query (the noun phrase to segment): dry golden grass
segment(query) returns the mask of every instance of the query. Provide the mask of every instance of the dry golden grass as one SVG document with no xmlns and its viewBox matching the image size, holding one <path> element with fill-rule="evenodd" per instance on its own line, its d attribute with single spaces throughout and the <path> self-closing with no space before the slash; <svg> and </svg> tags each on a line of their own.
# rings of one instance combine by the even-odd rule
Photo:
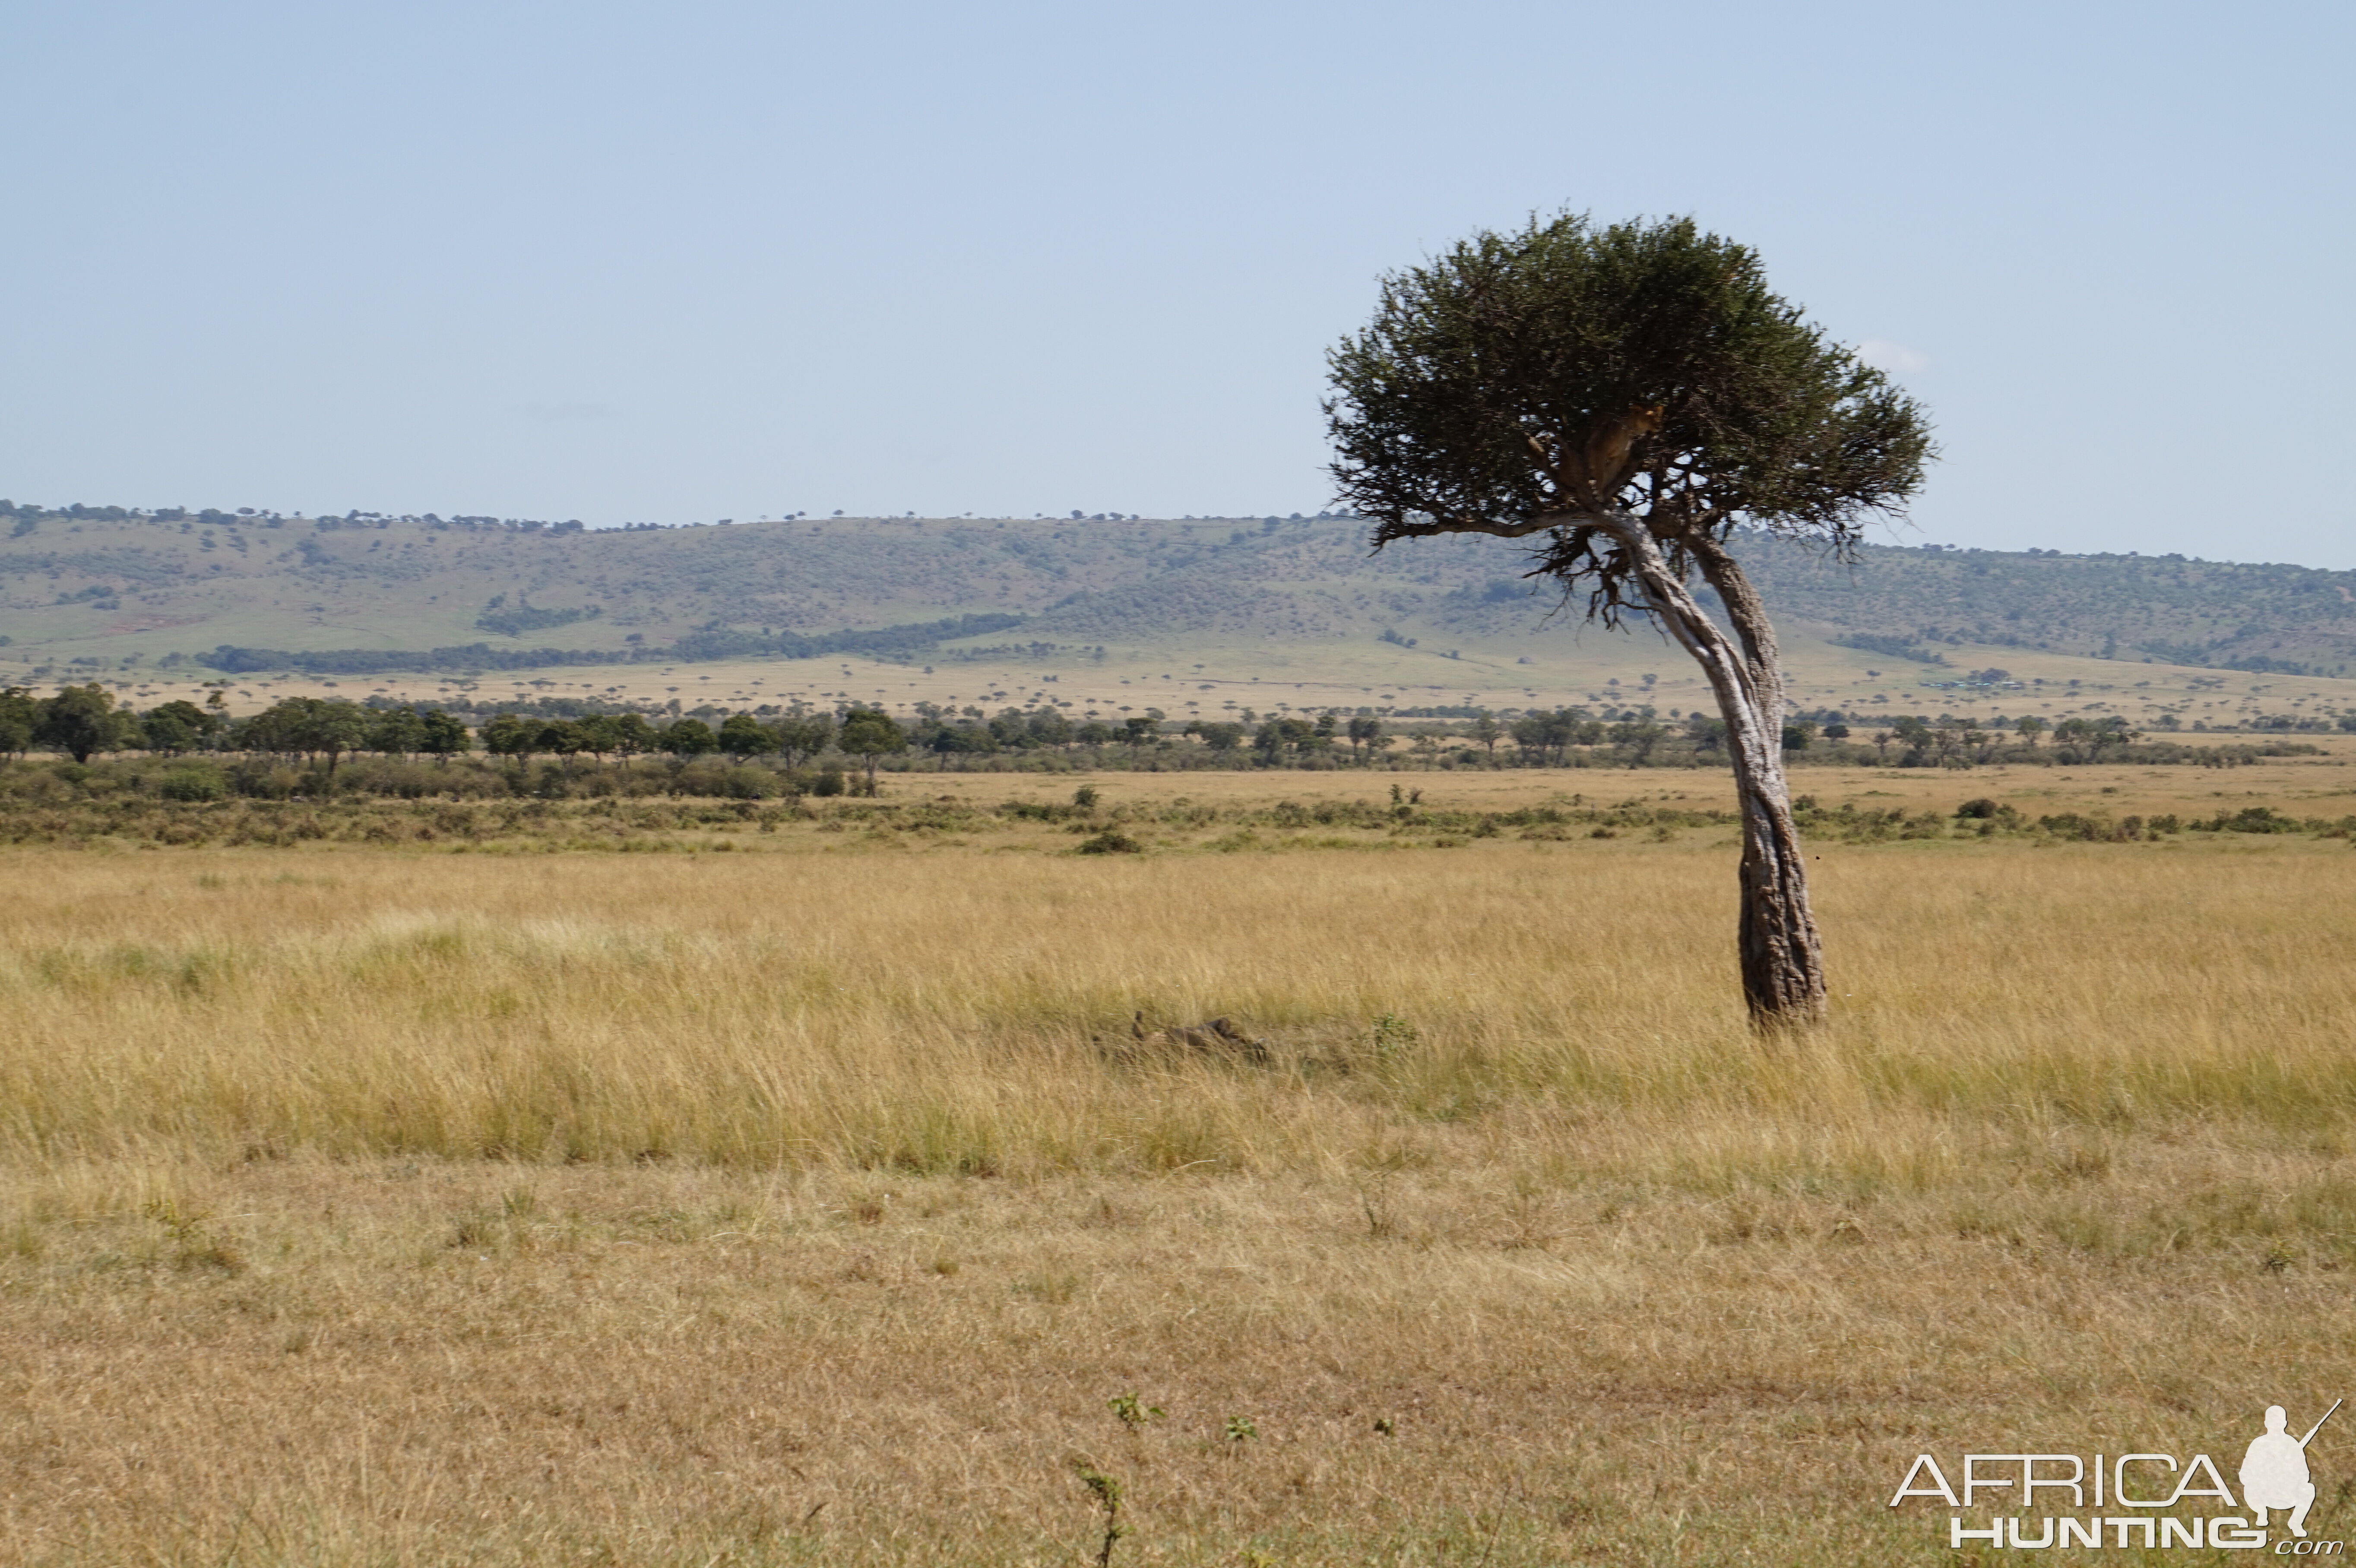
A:
<svg viewBox="0 0 2356 1568">
<path fill-rule="evenodd" d="M 1478 840 L 1452 849 L 1072 857 L 1041 833 L 891 853 L 813 831 L 757 857 L 461 856 L 362 851 L 15 852 L 0 925 L 0 1494 L 9 1556 L 37 1563 L 1073 1563 L 1099 1541 L 1076 1460 L 1128 1484 L 1126 1563 L 1881 1563 L 1945 1559 L 1943 1524 L 1881 1508 L 1915 1451 L 2141 1445 L 2224 1454 L 2270 1400 L 2319 1406 L 2356 1379 L 2356 1209 L 2346 841 L 2229 837 L 2164 844 L 1824 846 L 1815 870 L 1838 999 L 1828 1029 L 1767 1049 L 1744 1030 L 1732 988 L 1730 851 L 1705 829 L 1676 842 Z M 2071 808 L 2195 809 L 2211 788 L 2312 814 L 2342 773 L 2314 768 L 2190 777 L 2078 770 Z M 1269 1039 L 1273 1064 L 1154 1058 L 1118 1050 L 1135 1010 L 1162 1024 L 1229 1013 Z M 2056 784 L 1841 775 L 1928 804 Z M 2356 1446 L 2324 1440 L 2316 1534 L 2340 1534 Z M 1130 1433 L 1105 1403 L 1133 1391 L 1169 1417 Z M 1108 792 L 1202 794 L 1192 778 L 1109 781 Z M 1561 785 L 1554 778 L 1430 784 L 1433 794 Z M 1292 778 L 1261 792 L 1368 791 L 1365 780 Z"/>
</svg>

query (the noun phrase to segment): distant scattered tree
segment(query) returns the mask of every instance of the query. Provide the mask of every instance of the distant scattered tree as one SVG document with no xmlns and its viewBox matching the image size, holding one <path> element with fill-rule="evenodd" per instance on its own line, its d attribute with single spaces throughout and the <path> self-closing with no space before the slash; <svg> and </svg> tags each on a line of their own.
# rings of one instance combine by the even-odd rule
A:
<svg viewBox="0 0 2356 1568">
<path fill-rule="evenodd" d="M 899 725 L 880 710 L 853 708 L 845 714 L 837 742 L 842 752 L 861 758 L 865 767 L 867 792 L 873 795 L 875 788 L 875 759 L 882 754 L 894 754 L 906 749 L 907 737 Z"/>
<path fill-rule="evenodd" d="M 86 763 L 96 752 L 116 750 L 128 740 L 136 738 L 136 721 L 128 714 L 116 712 L 112 693 L 96 682 L 82 686 L 69 686 L 38 703 L 31 741 L 70 755 L 77 763 Z"/>
<path fill-rule="evenodd" d="M 1280 717 L 1264 720 L 1254 735 L 1253 741 L 1261 766 L 1276 766 L 1287 753 L 1297 755 L 1314 747 L 1318 740 L 1314 725 L 1310 721 L 1299 719 Z"/>
<path fill-rule="evenodd" d="M 1649 718 L 1640 718 L 1622 721 L 1614 728 L 1612 741 L 1628 752 L 1630 767 L 1636 768 L 1647 765 L 1655 750 L 1668 732 L 1666 727 Z M 1804 730 L 1801 738 L 1804 745 L 1807 735 Z"/>
<path fill-rule="evenodd" d="M 988 754 L 998 751 L 998 741 L 989 725 L 967 720 L 962 722 L 939 721 L 926 739 L 925 746 L 942 758 L 962 754 Z"/>
<path fill-rule="evenodd" d="M 573 720 L 558 719 L 542 722 L 535 739 L 536 749 L 541 752 L 564 757 L 572 757 L 593 750 L 593 736 L 578 722 Z"/>
<path fill-rule="evenodd" d="M 2047 721 L 2040 716 L 2029 715 L 2018 719 L 2014 724 L 2014 729 L 2032 750 L 2037 746 L 2040 738 L 2048 729 Z"/>
<path fill-rule="evenodd" d="M 771 753 L 778 750 L 778 741 L 775 734 L 749 715 L 740 713 L 730 717 L 723 722 L 717 739 L 720 750 L 742 763 L 755 756 Z"/>
<path fill-rule="evenodd" d="M 2124 718 L 2113 716 L 2097 720 L 2068 719 L 2055 725 L 2052 731 L 2057 745 L 2084 746 L 2089 761 L 2099 761 L 2106 747 L 2126 745 L 2141 737 L 2139 732 L 2132 731 Z"/>
<path fill-rule="evenodd" d="M 28 688 L 16 686 L 0 688 L 0 754 L 21 755 L 31 744 L 40 720 L 40 706 Z"/>
<path fill-rule="evenodd" d="M 1327 405 L 1339 498 L 1376 521 L 1376 544 L 1457 531 L 1537 539 L 1536 567 L 1609 626 L 1639 613 L 1676 639 L 1705 670 L 1727 724 L 1743 826 L 1739 949 L 1745 1002 L 1762 1028 L 1815 1020 L 1825 1010 L 1824 968 L 1778 744 L 1785 708 L 1774 630 L 1728 543 L 1740 525 L 1849 549 L 1869 514 L 1897 512 L 1920 485 L 1932 449 L 1922 409 L 1769 291 L 1756 254 L 1681 219 L 1598 228 L 1566 215 L 1458 243 L 1429 263 L 1386 278 L 1375 319 L 1330 354 L 1334 397 Z M 1697 572 L 1715 592 L 1733 635 L 1704 609 L 1691 585 Z"/>
<path fill-rule="evenodd" d="M 602 763 L 617 750 L 618 732 L 614 715 L 589 714 L 573 720 L 583 741 L 583 748 Z"/>
<path fill-rule="evenodd" d="M 236 725 L 232 743 L 243 750 L 326 759 L 325 785 L 332 794 L 337 768 L 343 754 L 367 749 L 375 720 L 370 711 L 346 699 L 287 698 Z"/>
<path fill-rule="evenodd" d="M 682 717 L 660 731 L 659 742 L 664 751 L 683 762 L 718 750 L 719 740 L 701 720 Z"/>
<path fill-rule="evenodd" d="M 423 723 L 415 708 L 405 706 L 376 710 L 366 740 L 366 749 L 383 755 L 397 755 L 405 758 L 423 749 Z"/>
<path fill-rule="evenodd" d="M 1483 745 L 1490 759 L 1494 763 L 1495 745 L 1505 733 L 1504 728 L 1493 713 L 1484 709 L 1480 710 L 1469 731 L 1471 738 Z"/>
<path fill-rule="evenodd" d="M 347 699 L 291 699 L 282 705 L 294 707 L 289 735 L 302 752 L 323 756 L 327 763 L 324 784 L 327 793 L 333 793 L 337 764 L 344 754 L 365 748 L 370 726 L 369 711 Z"/>
<path fill-rule="evenodd" d="M 827 750 L 833 741 L 835 726 L 831 716 L 824 714 L 789 716 L 772 722 L 770 729 L 786 765 L 790 768 L 816 757 Z"/>
<path fill-rule="evenodd" d="M 1060 748 L 1069 745 L 1073 739 L 1073 727 L 1066 717 L 1054 707 L 1040 709 L 1026 720 L 1026 729 L 1033 741 L 1041 745 Z"/>
<path fill-rule="evenodd" d="M 452 755 L 462 754 L 473 749 L 473 737 L 464 722 L 438 708 L 423 713 L 417 749 L 445 762 Z"/>
<path fill-rule="evenodd" d="M 642 716 L 634 711 L 608 717 L 605 737 L 611 752 L 626 766 L 629 758 L 652 752 L 660 749 L 660 733 Z"/>
<path fill-rule="evenodd" d="M 220 725 L 217 716 L 184 699 L 177 699 L 161 704 L 140 717 L 144 741 L 148 750 L 169 753 L 184 752 L 199 748 Z"/>
<path fill-rule="evenodd" d="M 1355 759 L 1361 747 L 1377 741 L 1384 731 L 1381 720 L 1371 716 L 1361 715 L 1353 717 L 1345 726 L 1345 733 Z"/>
<path fill-rule="evenodd" d="M 1541 765 L 1550 760 L 1558 766 L 1567 762 L 1568 748 L 1578 738 L 1580 720 L 1574 713 L 1559 709 L 1550 713 L 1532 714 L 1514 722 L 1507 731 L 1522 752 Z"/>
<path fill-rule="evenodd" d="M 1223 754 L 1236 751 L 1246 734 L 1243 725 L 1224 721 L 1192 720 L 1186 727 L 1185 732 L 1199 736 L 1207 749 L 1215 753 Z"/>
<path fill-rule="evenodd" d="M 481 735 L 484 749 L 492 755 L 509 757 L 520 763 L 526 763 L 538 749 L 539 727 L 512 714 L 498 714 L 482 727 Z"/>
</svg>

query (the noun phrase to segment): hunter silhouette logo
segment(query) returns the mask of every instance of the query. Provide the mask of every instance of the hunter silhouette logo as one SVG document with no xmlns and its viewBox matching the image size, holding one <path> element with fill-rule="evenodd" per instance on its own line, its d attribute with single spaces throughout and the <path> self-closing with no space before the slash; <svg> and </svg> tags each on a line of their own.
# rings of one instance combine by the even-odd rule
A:
<svg viewBox="0 0 2356 1568">
<path fill-rule="evenodd" d="M 2286 1411 L 2280 1405 L 2268 1406 L 2265 1415 L 2265 1433 L 2250 1443 L 2239 1472 L 2245 1504 L 2253 1510 L 2254 1527 L 2265 1528 L 2268 1509 L 2289 1509 L 2288 1527 L 2296 1538 L 2306 1538 L 2305 1520 L 2317 1494 L 2305 1456 L 2307 1445 L 2342 1402 L 2338 1400 L 2303 1437 L 2293 1440 L 2286 1432 Z"/>
<path fill-rule="evenodd" d="M 2057 1452 L 1966 1453 L 1953 1483 L 1932 1454 L 1919 1454 L 1888 1504 L 1896 1509 L 1911 1499 L 1936 1499 L 1954 1511 L 1948 1522 L 1951 1550 L 1979 1541 L 1994 1548 L 2102 1547 L 2257 1549 L 2268 1547 L 2268 1514 L 2283 1513 L 2289 1536 L 2272 1544 L 2272 1554 L 2295 1557 L 2343 1555 L 2344 1541 L 2308 1540 L 2306 1525 L 2318 1491 L 2308 1463 L 2310 1444 L 2343 1402 L 2336 1399 L 2302 1437 L 2292 1435 L 2285 1406 L 2265 1408 L 2263 1432 L 2249 1442 L 2238 1471 L 2239 1501 L 2216 1462 L 2205 1452 L 2181 1462 L 2172 1454 L 2150 1451 L 2086 1456 Z M 1966 1517 L 1976 1507 L 2003 1509 L 1982 1524 Z M 2188 1518 L 2172 1510 L 2204 1506 L 2214 1511 Z M 2043 1512 L 2059 1504 L 2067 1512 Z"/>
</svg>

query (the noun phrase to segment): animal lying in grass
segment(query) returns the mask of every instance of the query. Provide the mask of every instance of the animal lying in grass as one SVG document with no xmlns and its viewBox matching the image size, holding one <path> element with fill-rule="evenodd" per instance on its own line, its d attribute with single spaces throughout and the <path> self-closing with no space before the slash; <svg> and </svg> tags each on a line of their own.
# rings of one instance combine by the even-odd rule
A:
<svg viewBox="0 0 2356 1568">
<path fill-rule="evenodd" d="M 1228 1018 L 1220 1017 L 1194 1025 L 1184 1025 L 1158 1029 L 1148 1029 L 1143 1011 L 1137 1012 L 1131 1024 L 1132 1049 L 1139 1051 L 1196 1052 L 1207 1055 L 1233 1055 L 1264 1065 L 1270 1058 L 1265 1042 L 1247 1034 Z"/>
</svg>

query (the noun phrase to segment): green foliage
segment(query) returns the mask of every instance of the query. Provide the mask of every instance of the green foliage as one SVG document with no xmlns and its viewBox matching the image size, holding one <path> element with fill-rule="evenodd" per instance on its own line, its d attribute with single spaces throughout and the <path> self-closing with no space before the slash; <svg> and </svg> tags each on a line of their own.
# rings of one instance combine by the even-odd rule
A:
<svg viewBox="0 0 2356 1568">
<path fill-rule="evenodd" d="M 1229 1415 L 1223 1424 L 1223 1437 L 1229 1445 L 1236 1445 L 1257 1441 L 1259 1435 L 1256 1423 L 1252 1418 L 1243 1415 Z"/>
<path fill-rule="evenodd" d="M 522 601 L 520 594 L 515 606 L 505 606 L 504 594 L 495 598 L 475 623 L 478 628 L 512 638 L 529 632 L 561 627 L 600 615 L 601 607 L 557 609 L 536 608 Z"/>
<path fill-rule="evenodd" d="M 1372 1026 L 1371 1043 L 1374 1055 L 1378 1063 L 1387 1064 L 1405 1055 L 1419 1042 L 1419 1033 L 1407 1019 L 1388 1012 L 1377 1016 Z"/>
<path fill-rule="evenodd" d="M 1131 837 L 1113 829 L 1107 829 L 1081 841 L 1076 851 L 1084 855 L 1136 854 L 1143 852 L 1144 845 Z"/>
<path fill-rule="evenodd" d="M 226 798 L 230 793 L 229 782 L 218 766 L 204 762 L 190 762 L 167 769 L 157 781 L 156 793 L 164 799 L 181 803 L 211 802 Z"/>
<path fill-rule="evenodd" d="M 1108 1568 L 1115 1547 L 1120 1539 L 1130 1533 L 1130 1529 L 1120 1519 L 1125 1496 L 1123 1485 L 1119 1479 L 1098 1470 L 1083 1461 L 1075 1461 L 1075 1467 L 1080 1478 L 1096 1499 L 1104 1515 L 1104 1532 L 1097 1559 L 1099 1568 Z"/>
<path fill-rule="evenodd" d="M 540 727 L 536 722 L 509 714 L 502 714 L 496 717 L 482 728 L 481 738 L 484 749 L 493 755 L 525 760 L 538 749 Z"/>
<path fill-rule="evenodd" d="M 331 772 L 341 754 L 364 748 L 376 720 L 370 711 L 349 700 L 337 699 L 289 698 L 240 723 L 235 729 L 232 741 L 241 750 L 293 755 L 322 755 L 327 758 Z"/>
<path fill-rule="evenodd" d="M 94 752 L 116 749 L 137 737 L 136 720 L 131 715 L 116 711 L 112 693 L 96 682 L 82 686 L 69 686 L 37 704 L 31 736 L 32 741 L 71 755 L 77 763 L 87 763 Z"/>
<path fill-rule="evenodd" d="M 740 713 L 731 716 L 723 722 L 717 737 L 717 749 L 741 760 L 775 752 L 780 747 L 777 736 L 750 715 Z"/>
<path fill-rule="evenodd" d="M 719 749 L 720 740 L 703 721 L 691 718 L 683 718 L 665 726 L 659 732 L 659 742 L 662 750 L 677 758 L 687 759 L 712 753 Z"/>
<path fill-rule="evenodd" d="M 1161 1407 L 1143 1404 L 1137 1393 L 1131 1392 L 1115 1396 L 1108 1402 L 1108 1407 L 1124 1426 L 1132 1431 L 1140 1430 L 1153 1421 L 1162 1419 L 1166 1413 Z"/>
<path fill-rule="evenodd" d="M 2196 824 L 2196 827 L 2207 831 L 2249 834 L 2282 834 L 2301 832 L 2307 825 L 2272 808 L 2261 805 L 2246 807 L 2235 813 L 2221 813 L 2208 822 Z"/>
<path fill-rule="evenodd" d="M 0 754 L 20 754 L 31 744 L 41 718 L 40 705 L 28 689 L 18 685 L 0 688 Z"/>
<path fill-rule="evenodd" d="M 1770 292 L 1756 253 L 1680 219 L 1597 227 L 1568 214 L 1506 234 L 1483 232 L 1384 281 L 1375 320 L 1328 355 L 1335 397 L 1326 404 L 1338 495 L 1377 522 L 1376 543 L 1448 531 L 1547 532 L 1541 569 L 1565 584 L 1586 583 L 1592 613 L 1642 605 L 1620 544 L 1578 520 L 1605 510 L 1642 517 L 1680 568 L 1701 540 L 1726 539 L 1740 523 L 1847 544 L 1871 513 L 1896 511 L 1919 485 L 1932 448 L 1921 408 Z"/>
<path fill-rule="evenodd" d="M 895 753 L 906 748 L 907 736 L 901 727 L 886 714 L 873 709 L 853 709 L 845 714 L 837 743 L 845 753 L 871 759 L 877 755 Z"/>
<path fill-rule="evenodd" d="M 141 716 L 142 737 L 148 751 L 179 752 L 196 749 L 220 729 L 220 720 L 182 699 L 161 704 Z"/>
<path fill-rule="evenodd" d="M 835 742 L 835 724 L 831 716 L 824 714 L 791 716 L 774 720 L 769 726 L 776 749 L 788 767 L 825 752 Z"/>
<path fill-rule="evenodd" d="M 875 763 L 877 756 L 900 752 L 907 748 L 907 733 L 887 715 L 878 710 L 854 708 L 846 712 L 836 742 L 844 752 L 860 757 L 865 763 L 867 792 L 873 794 Z"/>
</svg>

